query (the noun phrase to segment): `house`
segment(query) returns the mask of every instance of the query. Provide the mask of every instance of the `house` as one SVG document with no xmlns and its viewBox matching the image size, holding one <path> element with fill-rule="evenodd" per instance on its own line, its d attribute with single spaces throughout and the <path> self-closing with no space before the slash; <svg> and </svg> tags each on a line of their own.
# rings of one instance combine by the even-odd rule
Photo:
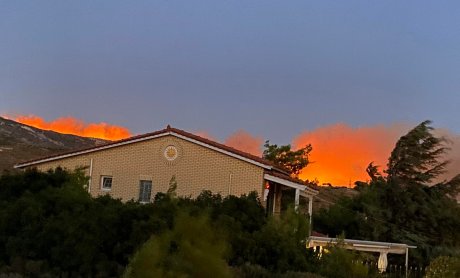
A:
<svg viewBox="0 0 460 278">
<path fill-rule="evenodd" d="M 269 161 L 179 129 L 173 128 L 168 125 L 166 129 L 121 140 L 98 146 L 34 160 L 17 164 L 15 168 L 23 169 L 36 167 L 38 170 L 45 171 L 59 166 L 71 170 L 84 166 L 89 181 L 87 189 L 92 196 L 107 194 L 125 201 L 133 199 L 142 202 L 150 202 L 157 192 L 166 192 L 169 186 L 170 179 L 174 176 L 178 184 L 177 195 L 195 197 L 205 189 L 224 196 L 231 195 L 239 196 L 254 191 L 258 193 L 268 213 L 279 214 L 283 207 L 282 200 L 292 200 L 297 208 L 302 199 L 306 201 L 310 216 L 312 211 L 312 199 L 318 192 L 300 180 L 290 177 L 286 171 L 274 165 Z"/>
</svg>

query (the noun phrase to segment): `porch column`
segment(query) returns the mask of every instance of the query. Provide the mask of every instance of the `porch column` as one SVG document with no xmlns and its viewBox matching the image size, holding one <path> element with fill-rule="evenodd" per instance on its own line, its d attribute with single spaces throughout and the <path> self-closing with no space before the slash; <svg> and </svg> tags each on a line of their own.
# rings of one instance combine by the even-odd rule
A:
<svg viewBox="0 0 460 278">
<path fill-rule="evenodd" d="M 299 203 L 300 195 L 300 191 L 299 189 L 295 189 L 295 210 L 298 211 Z"/>
<path fill-rule="evenodd" d="M 410 248 L 406 247 L 405 262 L 405 277 L 407 278 L 408 276 L 408 255 L 409 249 Z"/>
<path fill-rule="evenodd" d="M 380 252 L 380 255 L 378 261 L 378 269 L 380 273 L 382 273 L 386 272 L 387 267 L 388 263 L 387 256 L 387 252 L 383 251 L 384 252 Z"/>
<path fill-rule="evenodd" d="M 312 223 L 312 216 L 313 200 L 313 196 L 311 195 L 308 196 L 309 202 L 308 207 L 308 211 L 310 219 L 310 227 Z"/>
</svg>

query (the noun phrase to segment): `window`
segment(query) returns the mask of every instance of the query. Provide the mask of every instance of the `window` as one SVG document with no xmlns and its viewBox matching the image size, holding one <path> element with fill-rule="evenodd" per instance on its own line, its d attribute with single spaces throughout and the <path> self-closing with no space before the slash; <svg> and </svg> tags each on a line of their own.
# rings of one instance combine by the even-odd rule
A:
<svg viewBox="0 0 460 278">
<path fill-rule="evenodd" d="M 112 186 L 112 179 L 114 179 L 110 176 L 101 176 L 101 186 L 102 190 L 111 190 Z"/>
<path fill-rule="evenodd" d="M 140 183 L 139 198 L 139 202 L 144 203 L 149 203 L 151 198 L 152 185 L 152 181 L 148 180 L 141 180 Z"/>
</svg>

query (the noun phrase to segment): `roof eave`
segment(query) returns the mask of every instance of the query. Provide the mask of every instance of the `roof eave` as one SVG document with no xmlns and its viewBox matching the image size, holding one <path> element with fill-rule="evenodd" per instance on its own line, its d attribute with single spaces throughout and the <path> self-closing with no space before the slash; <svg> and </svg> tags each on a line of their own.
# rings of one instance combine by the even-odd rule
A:
<svg viewBox="0 0 460 278">
<path fill-rule="evenodd" d="M 149 140 L 160 137 L 171 135 L 182 139 L 205 147 L 216 151 L 233 157 L 238 159 L 255 165 L 267 170 L 271 170 L 276 168 L 267 163 L 263 163 L 250 158 L 224 149 L 190 137 L 181 133 L 181 131 L 168 127 L 169 128 L 160 131 L 151 133 L 153 135 L 147 136 L 141 136 L 136 139 L 128 139 L 122 140 L 97 147 L 77 151 L 63 154 L 41 159 L 19 163 L 13 166 L 16 169 L 20 169 L 36 165 L 43 163 L 57 160 L 61 159 L 108 149 L 139 142 Z M 215 142 L 216 144 L 220 143 Z M 183 132 L 187 134 L 189 133 Z"/>
<path fill-rule="evenodd" d="M 311 195 L 316 196 L 319 192 L 313 189 L 312 189 L 306 185 L 287 180 L 280 177 L 274 176 L 267 173 L 264 174 L 264 179 L 278 183 L 292 188 L 298 189 L 307 194 L 307 195 Z"/>
</svg>

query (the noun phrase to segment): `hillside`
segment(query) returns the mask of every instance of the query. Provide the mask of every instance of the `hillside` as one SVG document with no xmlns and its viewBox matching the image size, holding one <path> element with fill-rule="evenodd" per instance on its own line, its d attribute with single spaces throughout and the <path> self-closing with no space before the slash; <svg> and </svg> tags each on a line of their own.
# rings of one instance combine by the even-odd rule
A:
<svg viewBox="0 0 460 278">
<path fill-rule="evenodd" d="M 315 214 L 318 211 L 322 208 L 327 208 L 331 205 L 335 204 L 340 198 L 345 197 L 353 197 L 360 193 L 356 190 L 351 188 L 343 187 L 323 186 L 315 188 L 320 192 L 314 199 L 313 210 Z"/>
<path fill-rule="evenodd" d="M 80 137 L 75 135 L 63 134 L 52 131 L 42 130 L 0 117 L 0 174 L 5 170 L 13 170 L 13 165 L 19 162 L 68 151 L 78 149 L 92 147 L 107 142 L 107 141 L 100 139 Z"/>
</svg>

